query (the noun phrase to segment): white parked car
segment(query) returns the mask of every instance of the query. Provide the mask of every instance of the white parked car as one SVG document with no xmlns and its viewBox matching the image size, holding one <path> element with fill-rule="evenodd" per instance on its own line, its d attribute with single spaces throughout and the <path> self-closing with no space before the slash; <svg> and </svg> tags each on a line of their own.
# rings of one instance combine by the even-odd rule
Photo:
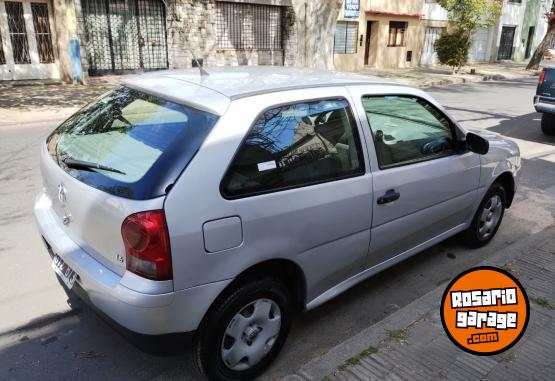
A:
<svg viewBox="0 0 555 381">
<path fill-rule="evenodd" d="M 263 372 L 284 345 L 294 308 L 310 310 L 331 299 L 361 281 L 456 234 L 463 232 L 469 245 L 486 245 L 494 236 L 513 197 L 521 164 L 517 144 L 494 133 L 465 131 L 426 92 L 373 78 L 290 68 L 262 67 L 212 68 L 208 77 L 195 70 L 160 72 L 139 77 L 77 112 L 48 137 L 41 150 L 41 168 L 44 185 L 35 205 L 36 220 L 60 279 L 118 324 L 137 333 L 152 335 L 194 332 L 194 358 L 202 372 L 211 379 L 228 380 L 250 379 Z"/>
</svg>

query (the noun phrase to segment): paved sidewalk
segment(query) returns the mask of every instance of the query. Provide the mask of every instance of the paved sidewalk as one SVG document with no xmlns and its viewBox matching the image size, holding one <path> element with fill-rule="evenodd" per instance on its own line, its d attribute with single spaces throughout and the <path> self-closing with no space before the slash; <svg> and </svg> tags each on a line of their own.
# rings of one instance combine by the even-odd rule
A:
<svg viewBox="0 0 555 381">
<path fill-rule="evenodd" d="M 480 265 L 493 265 L 513 273 L 523 285 L 529 297 L 531 310 L 529 324 L 525 335 L 513 348 L 502 354 L 489 357 L 471 355 L 457 348 L 447 337 L 443 330 L 439 314 L 441 298 L 448 282 L 344 342 L 320 357 L 306 364 L 295 374 L 283 379 L 290 381 L 299 380 L 508 380 L 551 380 L 555 372 L 555 228 L 551 227 L 497 253 Z"/>
<path fill-rule="evenodd" d="M 402 69 L 379 69 L 365 68 L 360 74 L 377 76 L 390 79 L 413 86 L 423 88 L 435 86 L 443 86 L 455 84 L 478 82 L 492 80 L 513 80 L 538 76 L 539 71 L 529 71 L 525 69 L 526 63 L 512 63 L 477 64 L 475 65 L 468 65 L 462 69 L 460 73 L 453 74 L 450 67 L 443 66 L 431 67 L 422 67 Z M 544 65 L 555 65 L 555 61 L 545 61 Z"/>
<path fill-rule="evenodd" d="M 124 77 L 103 77 L 91 79 L 88 85 L 69 85 L 56 82 L 27 82 L 14 85 L 0 85 L 0 127 L 23 127 L 27 125 L 34 125 L 44 123 L 52 124 L 61 122 L 85 105 L 104 93 L 117 86 Z"/>
<path fill-rule="evenodd" d="M 133 75 L 127 76 L 107 76 L 90 78 L 87 85 L 67 85 L 54 81 L 33 82 L 29 81 L 0 84 L 0 127 L 21 127 L 43 123 L 52 124 L 60 123 L 86 104 L 107 91 L 117 86 L 128 77 Z M 538 75 L 537 71 L 525 71 L 525 63 L 503 63 L 501 64 L 483 64 L 464 68 L 460 74 L 451 74 L 450 68 L 444 67 L 383 70 L 379 69 L 365 69 L 359 74 L 377 76 L 412 86 L 421 87 L 442 86 L 487 80 L 519 79 Z M 471 67 L 476 69 L 476 75 L 469 74 Z"/>
</svg>

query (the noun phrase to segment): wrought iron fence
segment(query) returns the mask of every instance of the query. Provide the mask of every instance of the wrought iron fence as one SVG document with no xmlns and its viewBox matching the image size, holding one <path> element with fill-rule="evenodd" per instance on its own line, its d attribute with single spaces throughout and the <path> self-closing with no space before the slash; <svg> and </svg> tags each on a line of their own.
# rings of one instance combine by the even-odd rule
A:
<svg viewBox="0 0 555 381">
<path fill-rule="evenodd" d="M 89 74 L 94 75 L 103 74 L 103 72 L 113 72 L 142 69 L 148 70 L 157 69 L 164 69 L 168 67 L 165 22 L 165 9 L 162 1 L 152 0 L 117 0 L 113 1 L 97 0 L 82 0 L 82 6 L 86 39 L 85 45 L 90 65 Z"/>
<path fill-rule="evenodd" d="M 282 22 L 283 18 L 283 11 L 281 6 L 223 2 L 216 2 L 217 9 L 216 20 L 217 47 L 221 49 L 253 49 L 266 50 L 283 49 L 283 38 L 282 34 L 283 28 Z"/>
<path fill-rule="evenodd" d="M 23 4 L 20 2 L 5 1 L 5 5 L 8 22 L 8 28 L 11 41 L 14 60 L 14 64 L 27 64 L 31 63 L 25 23 L 23 9 Z"/>
<path fill-rule="evenodd" d="M 31 3 L 31 7 L 36 40 L 40 63 L 54 63 L 54 57 L 48 13 L 48 7 L 46 3 Z"/>
</svg>

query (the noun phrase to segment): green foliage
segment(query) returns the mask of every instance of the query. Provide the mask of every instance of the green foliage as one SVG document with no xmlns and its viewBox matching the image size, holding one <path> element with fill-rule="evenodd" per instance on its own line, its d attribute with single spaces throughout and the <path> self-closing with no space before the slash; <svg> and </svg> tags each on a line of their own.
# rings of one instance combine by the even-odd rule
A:
<svg viewBox="0 0 555 381">
<path fill-rule="evenodd" d="M 470 37 L 462 31 L 457 30 L 451 33 L 446 32 L 436 41 L 434 47 L 441 64 L 451 66 L 455 72 L 465 65 L 467 61 L 469 52 L 472 42 Z"/>
<path fill-rule="evenodd" d="M 452 23 L 454 28 L 470 37 L 479 29 L 488 27 L 494 24 L 501 13 L 503 0 L 438 0 L 438 3 L 448 11 L 448 20 Z"/>
</svg>

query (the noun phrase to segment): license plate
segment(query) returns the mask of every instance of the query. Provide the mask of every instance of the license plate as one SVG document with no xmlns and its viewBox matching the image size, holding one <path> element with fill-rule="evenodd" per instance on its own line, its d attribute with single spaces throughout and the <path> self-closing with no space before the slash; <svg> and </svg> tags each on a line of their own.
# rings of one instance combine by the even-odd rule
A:
<svg viewBox="0 0 555 381">
<path fill-rule="evenodd" d="M 55 255 L 52 262 L 52 267 L 58 276 L 59 276 L 69 289 L 71 289 L 76 279 L 77 275 L 59 256 Z"/>
</svg>

